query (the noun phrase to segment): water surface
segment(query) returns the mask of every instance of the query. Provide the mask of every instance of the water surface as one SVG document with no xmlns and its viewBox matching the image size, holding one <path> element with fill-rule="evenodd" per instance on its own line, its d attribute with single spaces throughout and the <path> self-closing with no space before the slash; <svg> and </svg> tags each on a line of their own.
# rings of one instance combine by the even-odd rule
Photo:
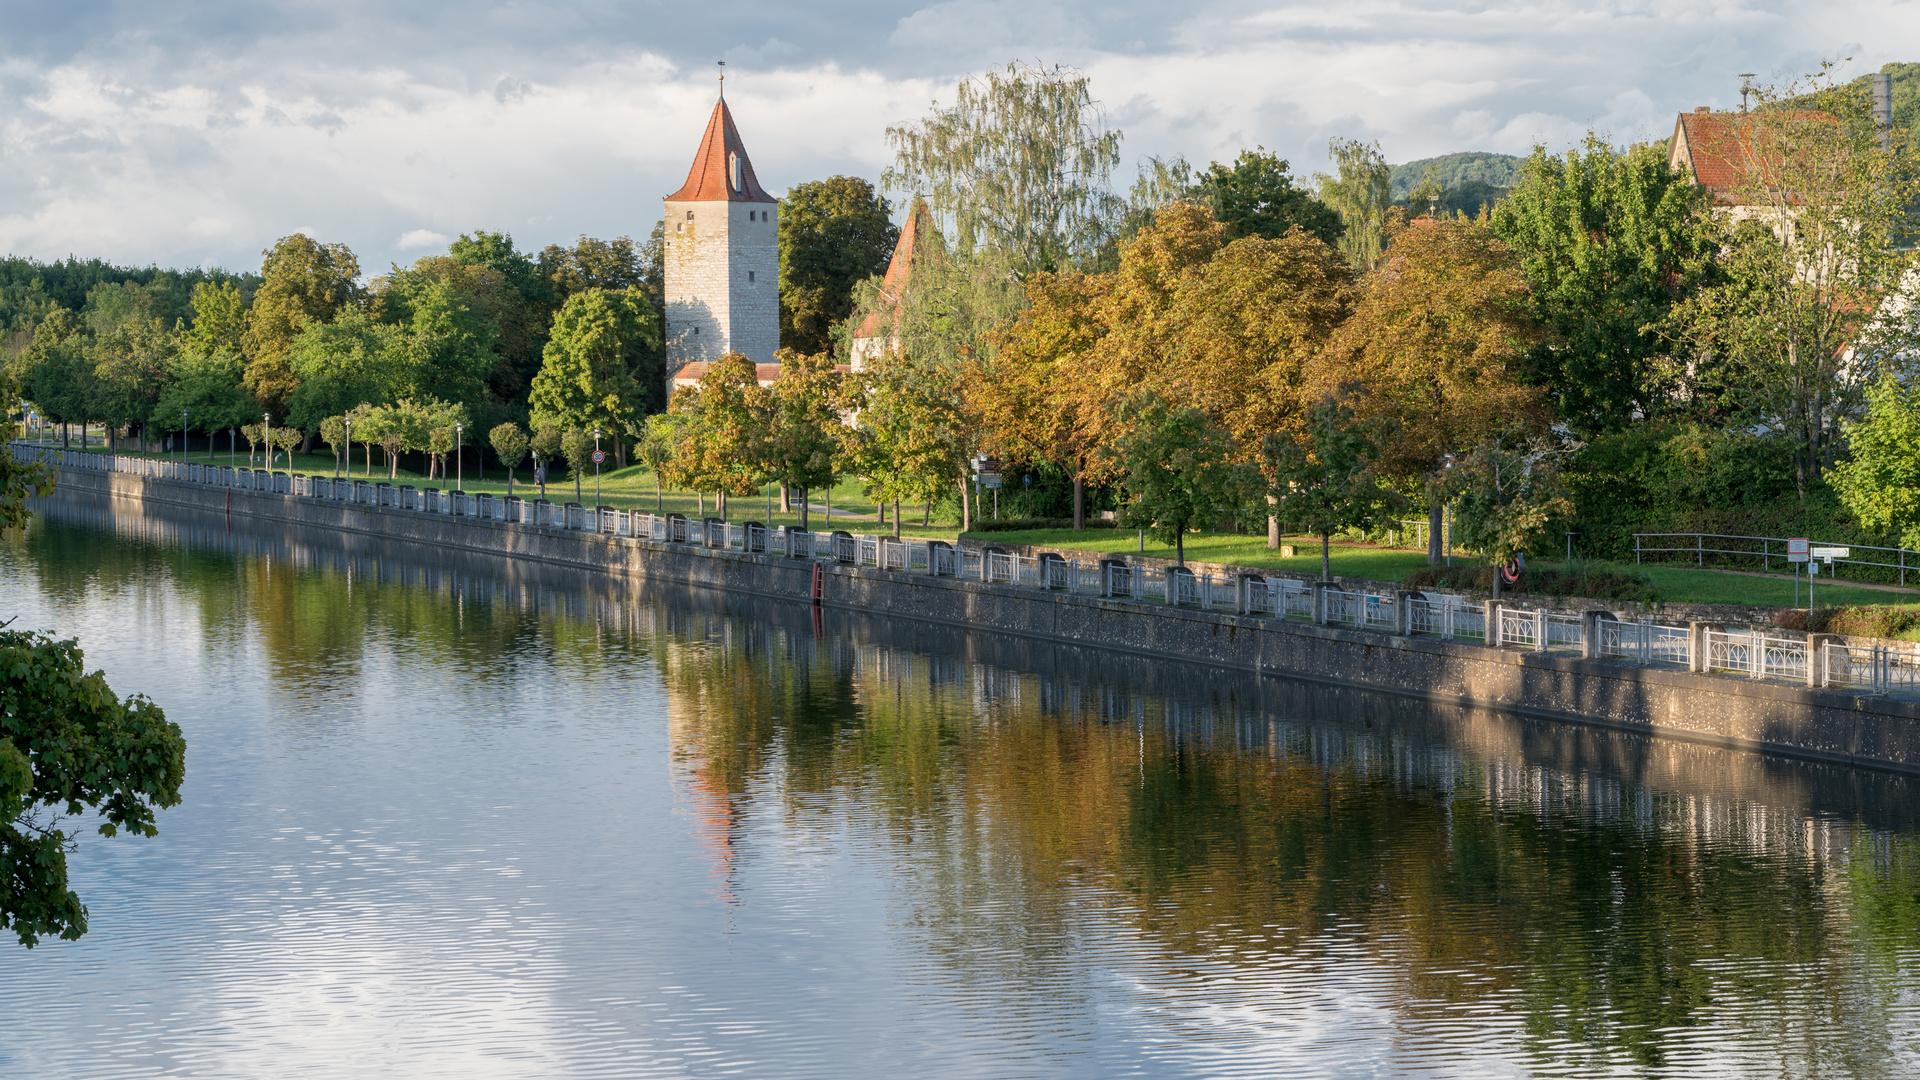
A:
<svg viewBox="0 0 1920 1080">
<path fill-rule="evenodd" d="M 1912 785 L 1905 780 L 1144 661 L 741 597 L 641 588 L 539 566 L 209 516 L 142 516 L 63 499 L 0 545 L 0 616 L 78 638 L 118 691 L 152 695 L 189 738 L 185 803 L 161 814 L 157 839 L 83 837 L 71 865 L 93 927 L 82 941 L 0 947 L 0 1077 L 1137 1076 L 1908 1076 L 1920 1074 L 1920 860 Z"/>
</svg>

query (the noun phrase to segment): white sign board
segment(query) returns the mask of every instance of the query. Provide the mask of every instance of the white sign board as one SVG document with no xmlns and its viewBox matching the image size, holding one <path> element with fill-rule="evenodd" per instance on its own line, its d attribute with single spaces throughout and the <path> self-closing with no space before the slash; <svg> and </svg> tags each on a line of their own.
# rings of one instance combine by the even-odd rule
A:
<svg viewBox="0 0 1920 1080">
<path fill-rule="evenodd" d="M 1800 563 L 1808 561 L 1809 543 L 1808 538 L 1789 538 L 1787 542 L 1788 546 L 1787 558 L 1789 562 Z"/>
<path fill-rule="evenodd" d="M 1845 559 L 1850 557 L 1850 548 L 1844 547 L 1816 547 L 1810 549 L 1809 555 L 1814 558 L 1830 562 L 1835 559 Z"/>
</svg>

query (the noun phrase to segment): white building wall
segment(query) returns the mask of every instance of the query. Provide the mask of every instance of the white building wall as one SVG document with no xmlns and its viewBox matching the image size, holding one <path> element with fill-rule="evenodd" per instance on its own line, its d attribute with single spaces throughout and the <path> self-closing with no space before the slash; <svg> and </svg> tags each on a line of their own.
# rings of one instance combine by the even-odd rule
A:
<svg viewBox="0 0 1920 1080">
<path fill-rule="evenodd" d="M 665 278 L 667 365 L 669 376 L 685 363 L 717 360 L 728 352 L 740 352 L 756 363 L 775 363 L 779 330 L 778 253 L 778 204 L 737 202 L 670 202 L 665 203 Z"/>
</svg>

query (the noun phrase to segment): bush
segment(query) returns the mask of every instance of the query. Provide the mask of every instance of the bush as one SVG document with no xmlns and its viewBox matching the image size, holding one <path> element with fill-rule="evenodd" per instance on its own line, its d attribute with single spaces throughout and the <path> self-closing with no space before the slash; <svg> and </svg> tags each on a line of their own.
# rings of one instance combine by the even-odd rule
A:
<svg viewBox="0 0 1920 1080">
<path fill-rule="evenodd" d="M 1920 629 L 1920 609 L 1912 606 L 1875 606 L 1816 608 L 1810 612 L 1803 609 L 1783 609 L 1775 613 L 1774 624 L 1785 629 L 1863 637 L 1897 638 Z"/>
<path fill-rule="evenodd" d="M 1503 593 L 1574 597 L 1651 603 L 1660 597 L 1650 578 L 1637 572 L 1577 565 L 1565 570 L 1539 568 L 1526 571 L 1517 584 L 1503 588 Z M 1494 567 L 1482 565 L 1464 565 L 1452 567 L 1421 567 L 1407 576 L 1403 584 L 1410 589 L 1427 588 L 1492 591 Z"/>
<path fill-rule="evenodd" d="M 983 519 L 971 522 L 971 532 L 992 532 L 1071 529 L 1073 525 L 1072 518 L 1031 517 L 1027 518 Z M 1090 516 L 1086 523 L 1086 529 L 1116 529 L 1116 521 L 1095 518 Z"/>
</svg>

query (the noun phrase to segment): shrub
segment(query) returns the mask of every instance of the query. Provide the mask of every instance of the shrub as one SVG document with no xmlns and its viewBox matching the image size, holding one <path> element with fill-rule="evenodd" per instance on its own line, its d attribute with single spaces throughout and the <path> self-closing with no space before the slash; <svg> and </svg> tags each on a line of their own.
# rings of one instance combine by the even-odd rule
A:
<svg viewBox="0 0 1920 1080">
<path fill-rule="evenodd" d="M 970 532 L 992 532 L 1071 529 L 1073 525 L 1072 518 L 1030 517 L 1032 518 L 981 519 L 971 523 Z M 1116 521 L 1089 517 L 1086 523 L 1086 529 L 1116 529 Z"/>
<path fill-rule="evenodd" d="M 1873 606 L 1803 609 L 1783 609 L 1775 613 L 1774 624 L 1785 629 L 1863 637 L 1897 638 L 1920 629 L 1920 606 Z"/>
<path fill-rule="evenodd" d="M 1576 564 L 1568 569 L 1537 568 L 1526 571 L 1517 584 L 1503 589 L 1503 593 L 1575 597 L 1636 602 L 1650 602 L 1659 599 L 1657 590 L 1648 576 L 1629 571 Z M 1452 567 L 1421 567 L 1404 578 L 1404 586 L 1412 590 L 1429 588 L 1492 591 L 1494 568 L 1483 565 L 1464 565 Z"/>
</svg>

